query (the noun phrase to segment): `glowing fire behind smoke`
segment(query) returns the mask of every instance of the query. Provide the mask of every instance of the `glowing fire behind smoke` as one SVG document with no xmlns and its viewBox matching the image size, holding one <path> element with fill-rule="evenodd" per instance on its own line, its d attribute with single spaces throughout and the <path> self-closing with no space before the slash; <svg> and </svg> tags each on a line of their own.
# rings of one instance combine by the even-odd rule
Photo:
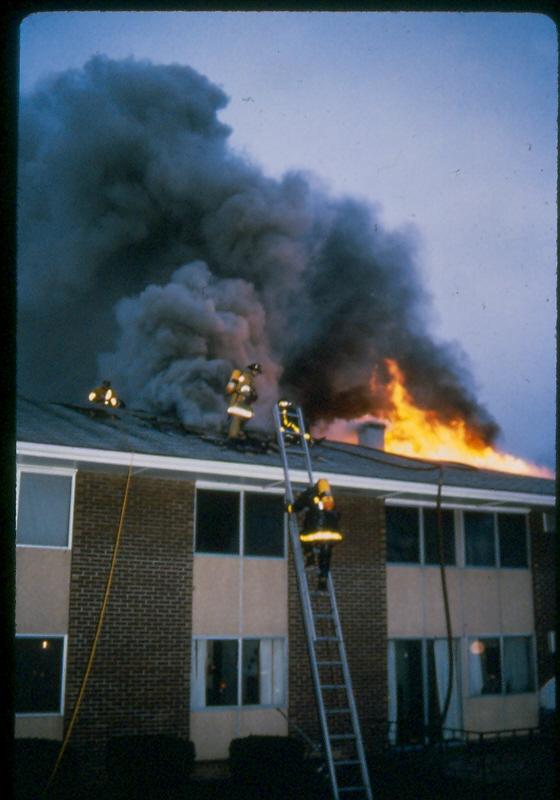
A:
<svg viewBox="0 0 560 800">
<path fill-rule="evenodd" d="M 395 360 L 387 359 L 385 363 L 391 377 L 387 390 L 389 411 L 381 411 L 377 417 L 367 415 L 352 421 L 336 420 L 326 428 L 315 430 L 316 435 L 322 435 L 329 439 L 351 443 L 358 443 L 358 427 L 363 423 L 374 420 L 387 422 L 385 436 L 385 450 L 396 454 L 439 461 L 463 463 L 486 469 L 551 478 L 555 475 L 549 470 L 509 454 L 497 451 L 469 429 L 460 417 L 443 424 L 434 411 L 422 409 L 415 406 L 405 384 L 404 376 Z M 372 389 L 375 385 L 375 376 L 372 380 Z"/>
</svg>

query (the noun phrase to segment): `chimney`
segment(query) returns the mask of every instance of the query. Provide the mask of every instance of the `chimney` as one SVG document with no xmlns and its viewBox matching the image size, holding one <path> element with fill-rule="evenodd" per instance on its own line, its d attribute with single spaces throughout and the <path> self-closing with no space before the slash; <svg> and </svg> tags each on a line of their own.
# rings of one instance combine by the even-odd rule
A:
<svg viewBox="0 0 560 800">
<path fill-rule="evenodd" d="M 373 420 L 360 424 L 357 429 L 359 446 L 361 446 L 384 450 L 384 443 L 386 423 L 381 420 Z"/>
</svg>

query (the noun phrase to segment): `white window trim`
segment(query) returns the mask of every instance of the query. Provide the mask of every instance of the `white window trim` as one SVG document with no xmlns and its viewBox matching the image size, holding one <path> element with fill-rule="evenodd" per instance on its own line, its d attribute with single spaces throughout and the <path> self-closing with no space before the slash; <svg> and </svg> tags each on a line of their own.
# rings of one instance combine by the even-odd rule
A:
<svg viewBox="0 0 560 800">
<path fill-rule="evenodd" d="M 288 708 L 288 636 L 262 635 L 237 636 L 231 635 L 197 635 L 192 637 L 191 644 L 191 660 L 194 665 L 195 641 L 237 641 L 237 703 L 226 705 L 198 705 L 194 703 L 194 685 L 191 672 L 191 689 L 190 712 L 206 712 L 210 713 L 246 710 Z M 246 640 L 259 641 L 266 640 L 283 642 L 282 675 L 282 689 L 283 699 L 281 704 L 244 704 L 240 701 L 242 697 L 243 662 L 243 643 Z M 206 679 L 204 685 L 206 691 Z"/>
<path fill-rule="evenodd" d="M 534 695 L 538 694 L 537 656 L 536 647 L 536 638 L 534 630 L 533 632 L 497 633 L 487 633 L 476 635 L 469 635 L 465 637 L 466 659 L 467 693 L 468 699 L 473 699 L 493 697 L 507 698 L 522 695 Z M 499 644 L 501 682 L 501 692 L 482 694 L 472 694 L 471 689 L 469 659 L 469 653 L 470 643 L 474 640 L 483 640 L 486 639 L 498 639 Z M 530 638 L 530 655 L 534 687 L 534 689 L 520 692 L 506 692 L 504 681 L 504 638 Z"/>
<path fill-rule="evenodd" d="M 16 712 L 15 716 L 18 718 L 51 718 L 63 716 L 65 705 L 66 673 L 67 669 L 67 658 L 68 634 L 50 633 L 42 633 L 24 634 L 16 633 L 16 639 L 63 639 L 61 679 L 61 686 L 59 704 L 59 710 L 51 712 Z"/>
<path fill-rule="evenodd" d="M 288 543 L 286 518 L 283 522 L 283 555 L 277 556 L 249 555 L 245 554 L 245 532 L 244 527 L 245 505 L 244 499 L 246 493 L 256 493 L 283 496 L 285 491 L 278 489 L 270 490 L 265 487 L 255 487 L 248 485 L 238 486 L 240 485 L 218 483 L 206 481 L 197 481 L 195 485 L 194 514 L 193 557 L 198 557 L 246 559 L 261 561 L 285 561 L 287 557 Z M 197 515 L 197 501 L 199 489 L 213 491 L 234 492 L 239 494 L 239 551 L 235 553 L 217 553 L 197 551 L 196 547 L 197 531 L 196 527 Z"/>
<path fill-rule="evenodd" d="M 49 467 L 33 465 L 17 465 L 16 476 L 16 532 L 17 530 L 17 517 L 19 510 L 19 493 L 20 489 L 21 473 L 34 473 L 65 476 L 71 478 L 71 487 L 68 526 L 68 536 L 66 545 L 41 545 L 21 543 L 16 542 L 16 548 L 22 548 L 67 551 L 72 549 L 75 499 L 75 493 L 77 469 L 73 469 L 60 467 Z"/>
</svg>

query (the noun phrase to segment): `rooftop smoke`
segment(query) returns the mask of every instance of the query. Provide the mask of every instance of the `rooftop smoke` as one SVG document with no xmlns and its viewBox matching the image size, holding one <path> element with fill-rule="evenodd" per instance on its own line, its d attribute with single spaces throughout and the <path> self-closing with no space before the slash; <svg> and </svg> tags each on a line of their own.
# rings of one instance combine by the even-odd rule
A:
<svg viewBox="0 0 560 800">
<path fill-rule="evenodd" d="M 271 405 L 282 394 L 301 403 L 310 422 L 381 413 L 387 402 L 385 357 L 397 360 L 416 405 L 434 410 L 444 422 L 460 416 L 487 442 L 497 434 L 497 426 L 475 397 L 466 357 L 457 345 L 438 342 L 430 335 L 431 300 L 420 280 L 415 230 L 388 231 L 381 226 L 376 209 L 354 199 L 332 197 L 312 176 L 294 172 L 273 181 L 228 146 L 229 129 L 217 116 L 229 100 L 222 90 L 189 67 L 131 60 L 114 61 L 97 55 L 81 69 L 57 74 L 22 99 L 20 122 L 19 201 L 19 287 L 18 370 L 19 390 L 28 396 L 82 402 L 95 381 L 108 377 L 129 406 L 178 416 L 187 423 L 218 427 L 225 417 L 224 387 L 232 368 L 258 360 L 263 366 L 256 420 L 268 426 Z M 369 383 L 375 371 L 377 390 L 373 396 Z"/>
</svg>

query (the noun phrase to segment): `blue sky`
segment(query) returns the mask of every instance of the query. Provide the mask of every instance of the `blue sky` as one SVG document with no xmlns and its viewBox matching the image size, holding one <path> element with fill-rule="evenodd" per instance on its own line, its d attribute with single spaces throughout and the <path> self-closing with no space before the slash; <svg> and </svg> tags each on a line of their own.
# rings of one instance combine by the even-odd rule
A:
<svg viewBox="0 0 560 800">
<path fill-rule="evenodd" d="M 475 13 L 421 13 L 63 12 L 34 14 L 23 21 L 21 29 L 20 89 L 26 93 L 51 72 L 80 67 L 93 53 L 190 65 L 224 89 L 231 101 L 219 116 L 232 127 L 231 144 L 274 178 L 293 168 L 311 171 L 333 194 L 358 196 L 375 206 L 390 229 L 414 224 L 420 242 L 419 261 L 435 306 L 434 337 L 459 342 L 469 357 L 481 400 L 503 428 L 502 448 L 519 456 L 552 466 L 555 458 L 556 191 L 557 48 L 555 27 L 548 18 L 535 14 Z"/>
</svg>

